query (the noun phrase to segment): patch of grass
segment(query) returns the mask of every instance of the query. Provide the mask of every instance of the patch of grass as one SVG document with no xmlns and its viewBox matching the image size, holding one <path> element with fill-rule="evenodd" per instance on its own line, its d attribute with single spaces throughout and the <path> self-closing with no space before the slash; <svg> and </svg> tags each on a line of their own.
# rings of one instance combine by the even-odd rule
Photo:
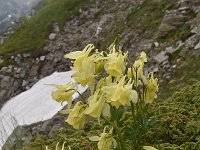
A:
<svg viewBox="0 0 200 150">
<path fill-rule="evenodd" d="M 133 11 L 129 16 L 128 19 L 128 23 L 130 27 L 135 29 L 139 29 L 143 32 L 145 32 L 147 30 L 157 30 L 164 16 L 165 12 L 165 10 L 170 9 L 174 6 L 173 2 L 169 0 L 145 0 L 142 5 L 141 5 L 135 9 Z"/>
<path fill-rule="evenodd" d="M 153 145 L 159 149 L 157 150 L 199 150 L 200 144 L 200 108 L 200 82 L 196 82 L 195 84 L 186 87 L 174 93 L 170 98 L 163 101 L 156 100 L 154 103 L 149 106 L 149 113 L 152 117 L 154 124 L 150 130 L 147 135 L 146 145 Z M 55 136 L 51 139 L 46 136 L 42 135 L 38 136 L 30 143 L 23 148 L 23 150 L 33 150 L 44 149 L 45 145 L 49 145 L 50 149 L 55 149 L 55 145 L 59 142 L 61 143 L 66 142 L 66 145 L 71 146 L 72 149 L 83 150 L 90 150 L 97 149 L 96 144 L 98 143 L 89 141 L 89 137 L 96 135 L 99 135 L 102 131 L 101 127 L 94 119 L 85 125 L 84 129 L 80 130 L 75 130 L 71 128 L 67 125 L 63 128 L 59 130 Z"/>
<path fill-rule="evenodd" d="M 161 148 L 159 149 L 169 150 L 173 149 L 180 150 L 199 150 L 200 144 L 200 108 L 199 110 L 200 104 L 200 82 L 196 82 L 190 86 L 187 86 L 176 92 L 168 99 L 164 101 L 160 102 L 154 103 L 153 107 L 151 110 L 152 116 L 155 116 L 154 120 L 157 120 L 157 124 L 149 133 L 149 138 L 154 139 L 153 143 L 157 143 Z"/>
<path fill-rule="evenodd" d="M 182 50 L 184 50 L 184 46 L 183 49 L 181 49 L 176 52 L 171 58 L 175 60 L 171 60 L 173 65 L 173 61 L 175 61 L 179 58 L 180 58 L 180 62 L 177 63 L 177 67 L 175 74 L 173 74 L 171 79 L 169 80 L 171 81 L 165 81 L 163 84 L 163 85 L 168 85 L 160 88 L 161 98 L 167 98 L 172 95 L 173 92 L 187 85 L 190 85 L 199 80 L 200 80 L 200 72 L 199 67 L 200 69 L 200 63 L 198 63 L 200 58 L 200 54 L 196 51 L 192 49 L 190 49 L 183 55 L 186 57 L 180 57 L 179 52 L 180 54 Z"/>
<path fill-rule="evenodd" d="M 185 24 L 174 30 L 173 30 L 166 35 L 161 37 L 158 37 L 157 41 L 158 40 L 160 42 L 167 42 L 172 44 L 176 44 L 174 43 L 180 40 L 183 41 L 184 41 L 189 38 L 192 34 L 191 31 L 190 24 L 185 23 Z M 197 14 L 193 11 L 191 9 L 188 13 L 188 17 L 187 20 L 189 20 L 193 19 L 196 15 Z"/>
<path fill-rule="evenodd" d="M 99 125 L 96 121 L 91 121 L 87 123 L 83 129 L 79 130 L 72 129 L 69 125 L 67 125 L 63 128 L 60 129 L 53 138 L 49 139 L 47 136 L 43 135 L 39 135 L 30 143 L 22 148 L 22 150 L 41 150 L 45 149 L 45 146 L 48 146 L 50 150 L 51 149 L 55 149 L 56 145 L 59 141 L 60 145 L 61 148 L 62 144 L 62 143 L 66 142 L 66 147 L 69 146 L 73 149 L 78 150 L 90 150 L 97 149 L 96 142 L 91 142 L 88 138 L 95 135 L 99 135 L 102 131 L 101 127 Z"/>
<path fill-rule="evenodd" d="M 26 52 L 30 52 L 38 49 L 44 46 L 45 42 L 45 40 L 48 36 L 52 29 L 52 23 L 57 22 L 58 22 L 61 27 L 63 27 L 65 22 L 65 21 L 69 20 L 72 15 L 74 15 L 78 14 L 78 12 L 79 8 L 83 7 L 91 1 L 89 0 L 55 0 L 48 0 L 48 3 L 34 16 L 30 19 L 26 20 L 21 26 L 21 27 L 17 29 L 15 33 L 10 36 L 5 42 L 3 45 L 0 45 L 0 54 L 13 53 Z"/>
<path fill-rule="evenodd" d="M 182 26 L 177 29 L 170 32 L 166 35 L 163 37 L 158 37 L 157 41 L 161 43 L 163 42 L 167 42 L 173 44 L 177 43 L 175 42 L 182 40 L 180 41 L 185 41 L 187 39 L 192 35 L 190 27 L 190 25 L 186 24 Z"/>
</svg>

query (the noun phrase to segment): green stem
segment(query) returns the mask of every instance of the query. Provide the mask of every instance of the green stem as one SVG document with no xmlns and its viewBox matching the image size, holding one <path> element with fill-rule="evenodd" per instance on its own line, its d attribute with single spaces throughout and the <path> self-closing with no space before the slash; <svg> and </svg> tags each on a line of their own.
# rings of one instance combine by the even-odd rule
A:
<svg viewBox="0 0 200 150">
<path fill-rule="evenodd" d="M 70 89 L 66 90 L 66 92 L 70 91 L 74 91 L 78 93 L 82 100 L 83 101 L 84 101 L 83 97 L 79 91 L 75 89 Z"/>
<path fill-rule="evenodd" d="M 106 122 L 112 126 L 114 126 L 112 127 L 116 130 L 118 137 L 121 148 L 121 150 L 126 150 L 123 140 L 123 135 L 122 137 L 121 130 L 117 127 L 119 126 L 117 126 L 109 120 L 103 116 L 102 117 Z"/>
<path fill-rule="evenodd" d="M 136 122 L 136 119 L 134 106 L 134 105 L 132 101 L 130 102 L 131 104 L 132 115 L 134 123 Z"/>
</svg>

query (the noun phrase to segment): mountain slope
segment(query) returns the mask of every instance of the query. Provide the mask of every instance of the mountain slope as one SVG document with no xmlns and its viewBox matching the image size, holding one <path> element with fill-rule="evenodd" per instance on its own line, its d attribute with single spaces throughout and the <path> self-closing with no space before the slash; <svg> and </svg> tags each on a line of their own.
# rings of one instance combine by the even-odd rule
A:
<svg viewBox="0 0 200 150">
<path fill-rule="evenodd" d="M 72 15 L 78 13 L 79 8 L 83 7 L 84 5 L 85 4 L 89 2 L 89 0 L 81 1 L 83 0 L 55 0 L 57 1 L 52 0 L 48 0 L 48 2 L 45 7 L 29 20 L 26 20 L 20 28 L 13 34 L 8 38 L 3 45 L 0 45 L 0 54 L 11 53 L 23 52 L 27 52 L 36 50 L 40 48 L 45 45 L 44 44 L 45 40 L 52 29 L 52 23 L 55 22 L 60 23 L 58 24 L 62 27 L 63 26 L 65 21 L 69 19 Z"/>
</svg>

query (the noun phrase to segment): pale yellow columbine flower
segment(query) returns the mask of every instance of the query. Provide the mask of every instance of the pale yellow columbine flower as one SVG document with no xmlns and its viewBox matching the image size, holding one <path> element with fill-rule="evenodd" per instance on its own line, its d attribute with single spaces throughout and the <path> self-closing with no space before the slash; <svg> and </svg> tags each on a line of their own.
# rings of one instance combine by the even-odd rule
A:
<svg viewBox="0 0 200 150">
<path fill-rule="evenodd" d="M 64 85 L 50 85 L 56 87 L 56 90 L 52 92 L 52 98 L 58 102 L 62 103 L 66 101 L 67 102 L 68 102 L 69 107 L 70 107 L 73 97 L 72 99 L 72 95 L 76 92 L 77 88 L 77 85 L 74 83 L 70 82 Z"/>
<path fill-rule="evenodd" d="M 88 100 L 89 106 L 90 107 L 86 108 L 85 114 L 89 115 L 95 118 L 100 118 L 101 115 L 105 105 L 105 99 L 103 95 L 101 95 L 103 94 L 99 95 L 100 90 L 98 90 L 93 94 L 95 95 L 90 96 Z"/>
<path fill-rule="evenodd" d="M 140 58 L 143 62 L 147 62 L 147 57 L 145 52 L 144 51 L 140 53 Z"/>
<path fill-rule="evenodd" d="M 125 70 L 125 60 L 127 56 L 127 53 L 123 55 L 121 51 L 117 52 L 116 53 L 115 46 L 113 46 L 106 58 L 105 67 L 104 67 L 105 69 L 108 74 L 115 77 L 119 77 L 123 75 Z"/>
<path fill-rule="evenodd" d="M 144 79 L 144 73 L 143 75 L 144 70 L 143 72 L 144 67 L 144 63 L 148 61 L 147 60 L 146 53 L 145 52 L 141 52 L 139 59 L 135 61 L 132 67 L 132 69 L 130 68 L 128 68 L 128 75 L 129 79 L 132 78 L 133 75 L 134 81 L 135 86 L 137 86 L 141 84 L 140 80 L 138 79 L 142 78 L 140 79 Z"/>
<path fill-rule="evenodd" d="M 95 74 L 98 74 L 102 72 L 104 68 L 105 62 L 105 57 L 103 56 L 103 52 L 99 53 L 96 49 L 96 53 L 94 54 L 95 58 L 94 57 L 95 69 Z"/>
<path fill-rule="evenodd" d="M 109 126 L 105 126 L 103 131 L 104 132 L 100 134 L 100 138 L 99 136 L 96 136 L 90 137 L 91 142 L 92 141 L 98 141 L 98 144 L 97 145 L 99 150 L 112 150 L 116 148 L 117 147 L 117 143 L 115 139 L 112 137 L 113 129 L 112 127 L 107 134 L 106 130 L 108 127 Z"/>
<path fill-rule="evenodd" d="M 95 72 L 95 68 L 94 59 L 91 55 L 91 57 L 84 58 L 82 61 L 82 66 L 80 70 L 79 70 L 74 67 L 73 68 L 73 69 L 75 72 L 72 76 L 76 82 L 81 84 L 83 86 L 89 85 L 89 86 L 91 89 L 91 91 L 94 91 L 94 86 Z"/>
<path fill-rule="evenodd" d="M 116 106 L 117 107 L 122 106 L 129 105 L 130 101 L 137 103 L 138 97 L 138 95 L 136 91 L 132 89 L 132 85 L 131 82 L 126 83 L 125 80 L 125 76 L 121 78 L 118 83 L 114 85 L 106 86 L 102 87 L 102 91 L 105 93 L 106 93 L 107 102 L 111 104 L 112 106 Z"/>
<path fill-rule="evenodd" d="M 78 60 L 85 57 L 88 57 L 91 51 L 95 48 L 93 44 L 89 44 L 83 49 L 85 50 L 72 52 L 63 56 L 66 58 L 68 58 Z"/>
<path fill-rule="evenodd" d="M 157 150 L 157 149 L 151 146 L 143 146 L 143 149 L 146 150 Z"/>
<path fill-rule="evenodd" d="M 56 145 L 56 146 L 55 150 L 60 150 L 59 145 L 59 141 Z M 65 141 L 62 145 L 62 146 L 61 150 L 65 150 L 65 143 L 66 143 Z M 49 146 L 46 146 L 46 150 L 51 150 L 47 147 Z M 68 150 L 71 150 L 70 146 L 68 146 Z"/>
<path fill-rule="evenodd" d="M 91 51 L 94 50 L 94 45 L 90 44 L 86 46 L 83 51 L 78 51 L 67 54 L 63 57 L 73 59 L 75 59 L 74 63 L 73 61 L 73 66 L 70 68 L 76 72 L 72 75 L 72 76 L 76 82 L 81 84 L 83 86 L 89 85 L 90 88 L 93 94 L 94 90 L 94 82 L 96 74 L 98 74 L 103 70 L 104 64 L 103 55 L 96 50 L 94 53 L 95 54 L 90 55 Z"/>
<path fill-rule="evenodd" d="M 152 103 L 154 100 L 155 99 L 157 98 L 158 86 L 158 79 L 156 78 L 154 78 L 153 73 L 150 73 L 149 75 L 149 79 L 148 77 L 145 91 L 145 103 Z"/>
<path fill-rule="evenodd" d="M 81 101 L 77 102 L 73 109 L 70 110 L 68 118 L 66 121 L 67 122 L 71 125 L 76 129 L 79 129 L 84 127 L 85 121 L 85 112 L 84 114 L 86 106 L 81 102 L 79 102 Z"/>
</svg>

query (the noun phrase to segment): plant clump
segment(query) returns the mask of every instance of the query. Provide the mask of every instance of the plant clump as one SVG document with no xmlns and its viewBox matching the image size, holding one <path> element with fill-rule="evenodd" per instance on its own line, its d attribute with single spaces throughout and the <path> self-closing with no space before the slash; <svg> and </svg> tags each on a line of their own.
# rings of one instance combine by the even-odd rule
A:
<svg viewBox="0 0 200 150">
<path fill-rule="evenodd" d="M 99 52 L 92 43 L 85 47 L 83 51 L 72 52 L 63 56 L 66 58 L 72 59 L 72 64 L 71 69 L 75 72 L 72 76 L 76 83 L 68 83 L 65 85 L 56 85 L 57 89 L 51 94 L 56 101 L 62 102 L 66 101 L 70 104 L 67 109 L 62 111 L 68 115 L 66 122 L 76 129 L 80 129 L 84 128 L 88 116 L 98 120 L 99 124 L 103 127 L 103 133 L 91 136 L 89 139 L 94 142 L 97 142 L 97 146 L 99 150 L 106 150 L 117 149 L 121 150 L 140 149 L 142 148 L 146 150 L 155 149 L 155 148 L 146 145 L 145 139 L 151 123 L 150 117 L 147 113 L 151 103 L 157 98 L 158 86 L 158 79 L 154 77 L 153 73 L 145 75 L 143 70 L 144 66 L 147 61 L 147 57 L 145 52 L 141 52 L 140 57 L 134 62 L 128 59 L 128 53 L 123 53 L 119 47 L 119 36 L 110 46 L 107 53 L 106 51 Z M 76 86 L 73 84 L 80 84 L 83 86 L 89 86 L 91 94 L 85 104 L 84 101 L 78 101 L 71 109 L 71 101 L 72 91 L 78 92 Z M 71 86 L 71 89 L 67 88 Z"/>
</svg>

